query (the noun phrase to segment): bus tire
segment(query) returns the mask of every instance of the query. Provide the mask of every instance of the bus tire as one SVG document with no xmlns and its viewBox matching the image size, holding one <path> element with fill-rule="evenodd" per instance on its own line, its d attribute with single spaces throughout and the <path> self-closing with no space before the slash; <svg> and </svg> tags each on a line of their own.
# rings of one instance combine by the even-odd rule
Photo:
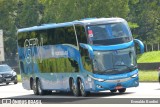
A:
<svg viewBox="0 0 160 107">
<path fill-rule="evenodd" d="M 39 93 L 38 94 L 37 83 L 35 79 L 32 83 L 32 88 L 35 95 L 38 95 Z"/>
<path fill-rule="evenodd" d="M 126 90 L 126 88 L 121 88 L 123 89 L 118 89 L 119 93 L 124 93 Z"/>
<path fill-rule="evenodd" d="M 80 87 L 79 85 L 81 95 L 84 97 L 86 97 L 88 94 L 89 93 L 85 91 L 84 83 L 83 83 L 81 79 L 79 79 L 79 83 Z"/>
<path fill-rule="evenodd" d="M 51 95 L 52 93 L 52 91 L 51 90 L 47 90 L 43 92 L 47 95 Z"/>
<path fill-rule="evenodd" d="M 118 92 L 116 91 L 118 90 L 114 89 L 109 91 L 112 93 Z"/>
<path fill-rule="evenodd" d="M 30 78 L 30 89 L 33 90 L 34 83 L 33 78 Z"/>
<path fill-rule="evenodd" d="M 74 79 L 72 79 L 71 84 L 71 89 L 74 96 L 79 96 L 80 93 L 79 92 L 78 86 L 77 85 L 74 81 Z"/>
<path fill-rule="evenodd" d="M 41 82 L 38 78 L 37 83 L 37 90 L 39 95 L 43 95 L 48 92 L 46 90 L 45 92 L 42 88 Z"/>
</svg>

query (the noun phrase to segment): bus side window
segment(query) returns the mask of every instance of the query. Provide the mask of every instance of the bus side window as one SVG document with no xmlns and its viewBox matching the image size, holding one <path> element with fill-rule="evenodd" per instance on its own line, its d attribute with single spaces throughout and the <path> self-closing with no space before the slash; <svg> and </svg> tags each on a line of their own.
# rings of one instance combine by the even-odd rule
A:
<svg viewBox="0 0 160 107">
<path fill-rule="evenodd" d="M 81 54 L 82 62 L 84 69 L 90 72 L 92 72 L 92 61 L 89 56 L 88 50 L 80 47 L 81 52 L 80 50 Z"/>
<path fill-rule="evenodd" d="M 81 56 L 84 69 L 88 71 L 92 72 L 92 64 L 90 59 L 89 56 L 88 50 L 84 49 L 85 48 L 80 47 L 80 52 Z M 84 26 L 80 25 L 75 25 L 76 32 L 78 40 L 78 43 L 82 43 L 87 44 L 87 39 Z"/>
<path fill-rule="evenodd" d="M 79 69 L 77 61 L 74 60 L 70 58 L 68 58 L 69 61 L 71 65 L 74 69 L 74 72 L 79 72 Z M 68 68 L 68 67 L 67 66 L 67 68 Z"/>
<path fill-rule="evenodd" d="M 76 25 L 75 27 L 78 40 L 79 43 L 87 43 L 87 39 L 84 26 L 80 25 Z"/>
<path fill-rule="evenodd" d="M 65 42 L 63 43 L 67 44 L 70 44 L 76 46 L 77 46 L 77 43 L 75 34 L 73 26 L 68 26 L 70 27 L 66 27 L 64 28 L 65 32 Z"/>
</svg>

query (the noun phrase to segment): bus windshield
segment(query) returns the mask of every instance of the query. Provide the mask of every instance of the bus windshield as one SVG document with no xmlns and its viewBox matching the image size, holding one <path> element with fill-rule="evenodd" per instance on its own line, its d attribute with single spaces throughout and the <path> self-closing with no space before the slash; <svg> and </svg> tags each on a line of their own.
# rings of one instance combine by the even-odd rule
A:
<svg viewBox="0 0 160 107">
<path fill-rule="evenodd" d="M 103 74 L 117 74 L 130 72 L 136 69 L 137 68 L 136 57 L 134 50 L 134 47 L 130 47 L 132 48 L 122 49 L 124 50 L 108 51 L 95 51 L 94 54 L 94 58 L 93 63 L 94 73 Z"/>
<path fill-rule="evenodd" d="M 120 23 L 113 23 L 105 24 L 97 25 L 93 25 L 87 26 L 88 34 L 89 43 L 93 45 L 110 45 L 119 44 L 131 41 L 132 40 L 132 36 L 128 26 L 127 23 L 123 22 L 118 22 Z"/>
</svg>

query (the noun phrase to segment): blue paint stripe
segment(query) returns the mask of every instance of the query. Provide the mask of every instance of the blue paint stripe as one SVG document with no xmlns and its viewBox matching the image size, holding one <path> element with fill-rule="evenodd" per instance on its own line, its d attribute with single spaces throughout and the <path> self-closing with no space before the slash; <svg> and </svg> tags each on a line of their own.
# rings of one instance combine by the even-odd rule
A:
<svg viewBox="0 0 160 107">
<path fill-rule="evenodd" d="M 99 50 L 117 50 L 127 48 L 134 45 L 134 42 L 133 41 L 129 41 L 131 42 L 120 44 L 115 45 L 103 46 L 91 46 L 93 50 L 96 50 L 94 51 Z"/>
</svg>

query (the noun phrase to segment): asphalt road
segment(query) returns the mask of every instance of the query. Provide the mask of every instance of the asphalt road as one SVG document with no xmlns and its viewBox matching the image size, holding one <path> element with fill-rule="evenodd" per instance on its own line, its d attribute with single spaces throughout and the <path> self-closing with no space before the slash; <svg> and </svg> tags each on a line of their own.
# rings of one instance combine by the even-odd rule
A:
<svg viewBox="0 0 160 107">
<path fill-rule="evenodd" d="M 110 91 L 105 91 L 98 93 L 92 93 L 87 97 L 76 97 L 69 93 L 56 93 L 54 92 L 50 95 L 40 96 L 34 95 L 32 90 L 27 90 L 23 89 L 22 85 L 23 84 L 19 83 L 15 85 L 14 84 L 4 85 L 0 85 L 0 98 L 26 98 L 37 99 L 41 98 L 48 99 L 52 98 L 52 102 L 54 98 L 55 100 L 57 102 L 61 100 L 60 104 L 61 103 L 64 103 L 66 100 L 70 98 L 70 100 L 68 100 L 69 103 L 72 98 L 72 102 L 75 103 L 83 102 L 81 103 L 83 103 L 91 101 L 89 102 L 91 102 L 98 98 L 98 99 L 100 98 L 104 99 L 105 98 L 111 98 L 109 99 L 115 98 L 119 98 L 117 99 L 124 98 L 156 98 L 160 99 L 160 84 L 157 82 L 153 83 L 140 83 L 139 87 L 129 88 L 127 89 L 125 93 L 121 94 L 117 92 L 118 93 L 110 93 Z M 73 99 L 79 99 L 74 101 L 73 100 Z"/>
</svg>

